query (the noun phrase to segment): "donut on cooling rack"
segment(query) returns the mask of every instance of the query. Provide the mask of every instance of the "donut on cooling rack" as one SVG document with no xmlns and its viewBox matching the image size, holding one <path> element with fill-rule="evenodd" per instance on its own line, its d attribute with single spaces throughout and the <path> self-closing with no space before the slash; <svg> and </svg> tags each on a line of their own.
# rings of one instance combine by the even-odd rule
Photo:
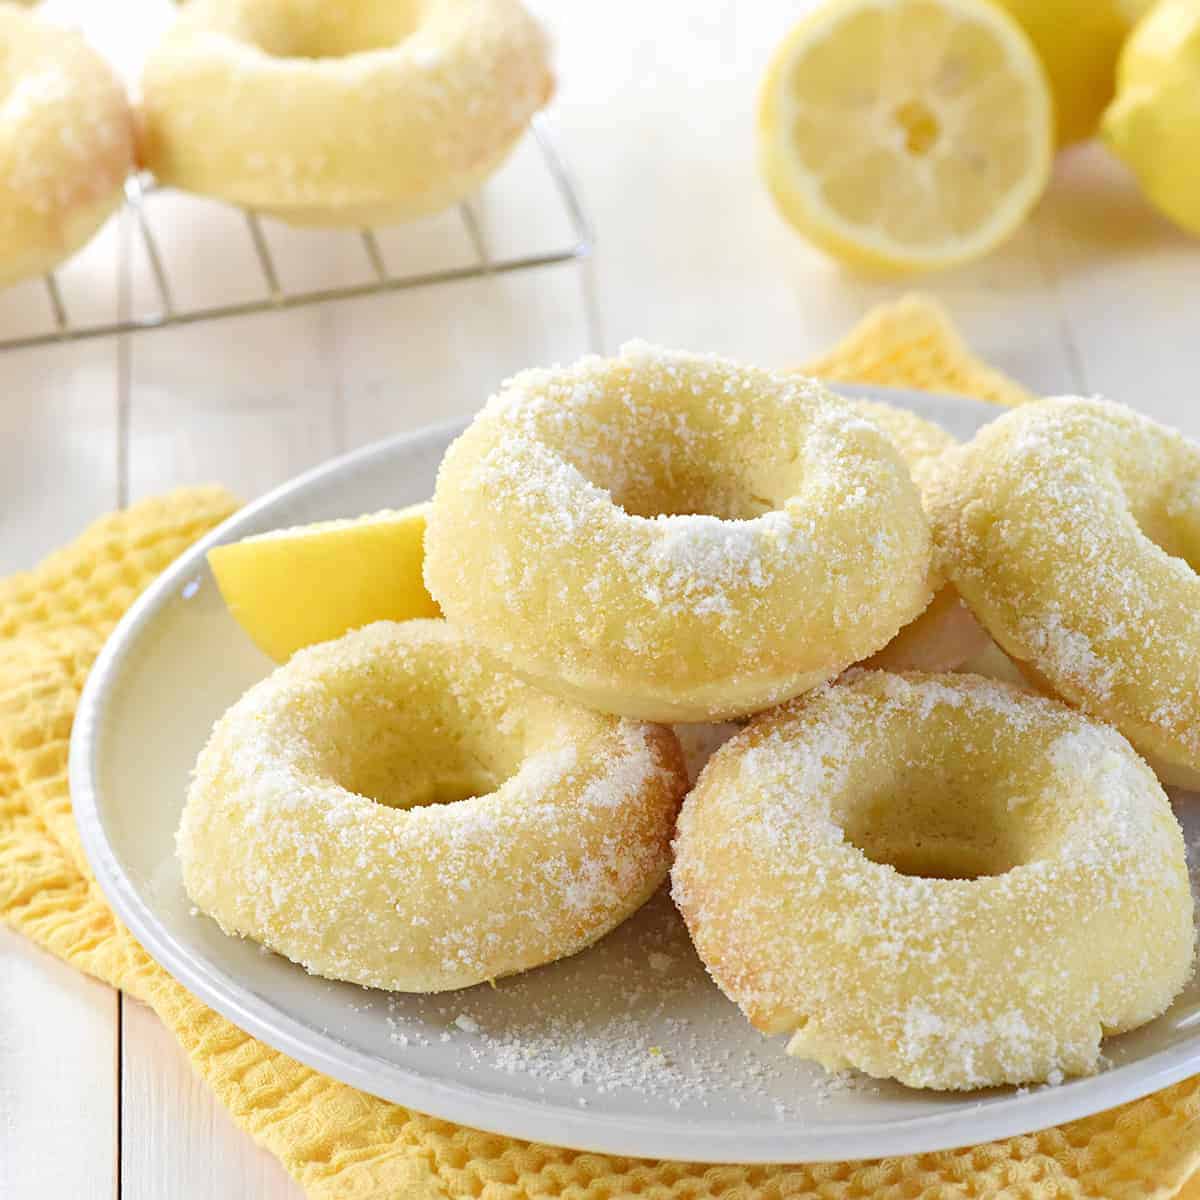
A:
<svg viewBox="0 0 1200 1200">
<path fill-rule="evenodd" d="M 445 208 L 472 192 L 500 165 L 554 89 L 545 36 L 518 0 L 347 0 L 190 0 L 146 64 L 142 81 L 142 156 L 162 183 L 218 198 L 302 225 L 365 226 L 403 220 Z"/>
<path fill-rule="evenodd" d="M 184 885 L 193 902 L 229 932 L 249 937 L 324 976 L 392 990 L 430 992 L 464 987 L 543 964 L 585 948 L 631 914 L 656 890 L 668 871 L 670 838 L 687 779 L 678 742 L 666 728 L 604 716 L 541 693 L 500 670 L 477 648 L 443 621 L 415 620 L 401 624 L 381 622 L 303 651 L 254 687 L 220 719 L 198 761 L 177 838 Z"/>
<path fill-rule="evenodd" d="M 886 643 L 929 602 L 929 536 L 919 494 L 889 439 L 814 381 L 741 366 L 719 358 L 658 349 L 639 342 L 612 359 L 589 357 L 568 368 L 524 371 L 508 382 L 446 453 L 439 472 L 426 535 L 425 583 L 448 617 L 535 684 L 595 708 L 651 721 L 708 721 L 750 713 L 822 683 Z"/>
<path fill-rule="evenodd" d="M 961 1089 L 1059 1079 L 1096 1070 L 1102 1037 L 1138 1027 L 1162 1013 L 1192 974 L 1193 908 L 1181 830 L 1155 777 L 1120 734 L 1052 700 L 971 675 L 925 675 L 853 670 L 837 683 L 761 716 L 715 752 L 683 806 L 676 841 L 672 891 L 702 959 L 721 988 L 766 1033 L 791 1033 L 788 1051 L 836 1070 L 852 1067 L 919 1088 Z"/>
<path fill-rule="evenodd" d="M 937 672 L 953 670 L 985 650 L 991 641 L 953 586 L 935 570 L 929 579 L 933 597 L 927 608 L 863 665 L 883 669 Z M 857 400 L 851 402 L 857 413 L 877 424 L 893 442 L 923 497 L 931 488 L 938 475 L 938 464 L 945 452 L 958 444 L 954 438 L 939 426 L 909 410 L 878 401 Z"/>
<path fill-rule="evenodd" d="M 10 4 L 0 4 L 0 49 L 5 63 L 0 141 L 0 286 L 50 271 L 88 242 L 122 202 L 124 182 L 134 161 L 133 118 L 123 86 L 106 63 L 79 34 Z"/>
<path fill-rule="evenodd" d="M 1165 782 L 1193 788 L 1200 786 L 1200 577 L 1200 448 L 1176 433 L 1120 405 L 1100 400 L 1057 398 L 1021 406 L 987 426 L 950 459 L 952 465 L 935 486 L 932 508 L 943 566 L 993 638 L 1039 684 L 1115 726 L 1149 757 Z"/>
</svg>

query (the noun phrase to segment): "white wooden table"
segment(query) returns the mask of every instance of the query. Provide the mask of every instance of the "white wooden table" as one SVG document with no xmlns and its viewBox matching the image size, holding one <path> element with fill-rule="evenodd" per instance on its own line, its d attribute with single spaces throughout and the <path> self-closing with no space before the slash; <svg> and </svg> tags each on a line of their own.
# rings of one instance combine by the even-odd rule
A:
<svg viewBox="0 0 1200 1200">
<path fill-rule="evenodd" d="M 392 432 L 474 410 L 503 376 L 526 365 L 564 360 L 635 337 L 788 365 L 828 345 L 873 303 L 897 294 L 898 286 L 851 277 L 794 238 L 777 219 L 755 177 L 751 119 L 756 80 L 772 45 L 796 14 L 797 3 L 648 4 L 638 0 L 539 5 L 557 38 L 561 84 L 551 115 L 599 233 L 594 267 L 571 266 L 323 307 L 57 348 L 0 354 L 0 572 L 27 566 L 104 510 L 173 485 L 218 480 L 248 498 L 322 459 Z M 238 1131 L 191 1074 L 177 1047 L 152 1015 L 0 929 L 0 1196 L 20 1200 L 119 1196 L 127 1200 L 297 1197 L 300 1190 Z M 1093 146 L 1068 154 L 1033 220 L 1007 246 L 982 263 L 918 284 L 942 299 L 978 351 L 1036 390 L 1107 393 L 1200 436 L 1200 249 L 1145 208 L 1125 173 Z M 188 294 L 203 300 L 255 279 L 253 261 L 218 207 L 164 200 L 168 248 Z M 72 296 L 96 317 L 121 312 L 149 285 L 129 228 L 116 221 L 65 273 Z M 126 65 L 167 15 L 161 0 L 82 6 L 89 32 Z M 300 282 L 358 271 L 334 237 L 277 232 L 279 248 Z M 448 218 L 389 235 L 388 249 L 411 267 L 444 258 L 462 231 Z M 483 204 L 495 238 L 518 237 L 541 219 L 511 182 Z M 0 293 L 0 331 L 19 327 L 43 300 L 36 284 Z"/>
</svg>

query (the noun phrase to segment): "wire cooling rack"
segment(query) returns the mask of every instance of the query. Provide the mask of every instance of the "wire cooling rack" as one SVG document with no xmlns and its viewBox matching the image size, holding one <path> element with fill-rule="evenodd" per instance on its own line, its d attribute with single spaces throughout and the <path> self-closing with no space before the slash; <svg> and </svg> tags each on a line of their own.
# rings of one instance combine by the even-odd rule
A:
<svg viewBox="0 0 1200 1200">
<path fill-rule="evenodd" d="M 145 202 L 155 185 L 147 174 L 131 176 L 125 185 L 126 202 L 145 255 L 157 300 L 151 311 L 111 322 L 79 323 L 73 321 L 56 274 L 44 276 L 53 322 L 51 330 L 0 339 L 0 351 L 165 328 L 171 326 L 293 308 L 547 266 L 589 257 L 594 236 L 567 166 L 544 122 L 534 117 L 531 131 L 570 231 L 570 244 L 544 251 L 504 257 L 492 256 L 472 199 L 457 206 L 475 261 L 466 265 L 410 274 L 390 272 L 373 229 L 345 233 L 360 240 L 373 276 L 366 282 L 307 290 L 292 290 L 282 286 L 280 272 L 258 217 L 250 211 L 243 212 L 262 279 L 262 296 L 227 304 L 184 306 L 177 304 L 171 278 Z"/>
</svg>

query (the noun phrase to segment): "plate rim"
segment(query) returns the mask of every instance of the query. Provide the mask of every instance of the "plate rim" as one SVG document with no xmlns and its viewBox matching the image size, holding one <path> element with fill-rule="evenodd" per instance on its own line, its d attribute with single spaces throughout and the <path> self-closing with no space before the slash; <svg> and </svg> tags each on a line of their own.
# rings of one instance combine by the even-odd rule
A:
<svg viewBox="0 0 1200 1200">
<path fill-rule="evenodd" d="M 122 665 L 161 607 L 203 563 L 207 549 L 237 536 L 263 512 L 322 481 L 380 458 L 452 437 L 470 421 L 463 418 L 388 437 L 322 462 L 246 504 L 188 548 L 144 590 L 114 628 L 89 672 L 78 704 L 70 738 L 68 777 L 73 809 L 84 850 L 101 891 L 147 953 L 180 984 L 239 1028 L 309 1067 L 371 1094 L 434 1116 L 496 1134 L 600 1153 L 712 1163 L 795 1163 L 861 1159 L 948 1150 L 1032 1132 L 1101 1112 L 1164 1088 L 1200 1070 L 1200 1031 L 1184 1044 L 1160 1050 L 1131 1063 L 1055 1088 L 1030 1089 L 971 1112 L 971 1107 L 892 1120 L 883 1128 L 869 1129 L 852 1120 L 806 1129 L 794 1120 L 765 1125 L 754 1121 L 730 1122 L 717 1137 L 707 1126 L 691 1132 L 681 1116 L 662 1129 L 663 1118 L 568 1110 L 495 1091 L 438 1079 L 355 1048 L 289 1015 L 220 968 L 189 951 L 156 916 L 126 874 L 106 833 L 100 811 L 99 761 L 105 701 L 118 682 Z M 991 411 L 996 407 L 971 397 L 835 381 L 833 389 L 852 398 L 881 399 L 913 409 L 912 398 L 950 400 Z"/>
</svg>

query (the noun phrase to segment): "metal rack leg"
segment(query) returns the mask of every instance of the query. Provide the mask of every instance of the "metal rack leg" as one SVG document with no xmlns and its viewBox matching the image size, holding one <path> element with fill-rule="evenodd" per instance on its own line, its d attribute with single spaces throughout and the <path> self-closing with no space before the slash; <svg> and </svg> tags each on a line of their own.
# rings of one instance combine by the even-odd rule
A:
<svg viewBox="0 0 1200 1200">
<path fill-rule="evenodd" d="M 153 231 L 147 198 L 156 185 L 145 173 L 128 178 L 125 185 L 126 204 L 144 250 L 159 300 L 159 309 L 135 314 L 126 307 L 115 321 L 75 326 L 56 276 L 43 277 L 52 314 L 52 329 L 6 338 L 0 330 L 0 350 L 58 344 L 64 341 L 107 337 L 189 323 L 242 316 L 260 312 L 423 287 L 491 275 L 505 274 L 588 258 L 592 247 L 592 233 L 569 173 L 546 126 L 536 117 L 531 128 L 545 169 L 549 172 L 558 198 L 567 215 L 574 237 L 572 244 L 542 251 L 496 257 L 489 245 L 477 199 L 459 205 L 459 215 L 474 251 L 474 263 L 409 274 L 391 274 L 375 233 L 370 228 L 359 231 L 373 275 L 370 281 L 289 292 L 284 288 L 260 221 L 252 211 L 244 214 L 268 295 L 225 303 L 177 308 L 165 258 Z M 593 328 L 590 341 L 599 341 L 599 328 Z M 590 327 L 599 325 L 593 317 L 589 319 Z"/>
<path fill-rule="evenodd" d="M 145 191 L 141 179 L 133 174 L 126 182 L 125 189 L 127 201 L 134 211 L 141 238 L 158 292 L 164 318 L 168 320 L 174 317 L 175 309 L 170 287 L 164 268 L 161 254 L 146 216 L 144 203 Z"/>
<path fill-rule="evenodd" d="M 282 300 L 283 295 L 274 261 L 257 215 L 251 211 L 246 211 L 245 216 L 258 261 L 266 283 L 269 297 L 272 303 L 278 304 Z"/>
<path fill-rule="evenodd" d="M 388 280 L 389 276 L 378 241 L 373 231 L 369 229 L 361 229 L 360 234 L 368 259 L 379 282 L 384 283 Z"/>
<path fill-rule="evenodd" d="M 490 275 L 493 270 L 493 262 L 475 205 L 474 199 L 465 201 L 459 205 L 459 212 L 482 270 Z"/>
<path fill-rule="evenodd" d="M 531 130 L 541 152 L 541 156 L 567 212 L 577 239 L 574 257 L 587 257 L 594 249 L 595 233 L 584 210 L 571 174 L 541 116 L 535 116 L 531 122 Z"/>
<path fill-rule="evenodd" d="M 56 327 L 59 331 L 64 333 L 68 330 L 69 321 L 68 316 L 56 276 L 52 273 L 44 276 L 44 280 L 53 314 Z"/>
</svg>

